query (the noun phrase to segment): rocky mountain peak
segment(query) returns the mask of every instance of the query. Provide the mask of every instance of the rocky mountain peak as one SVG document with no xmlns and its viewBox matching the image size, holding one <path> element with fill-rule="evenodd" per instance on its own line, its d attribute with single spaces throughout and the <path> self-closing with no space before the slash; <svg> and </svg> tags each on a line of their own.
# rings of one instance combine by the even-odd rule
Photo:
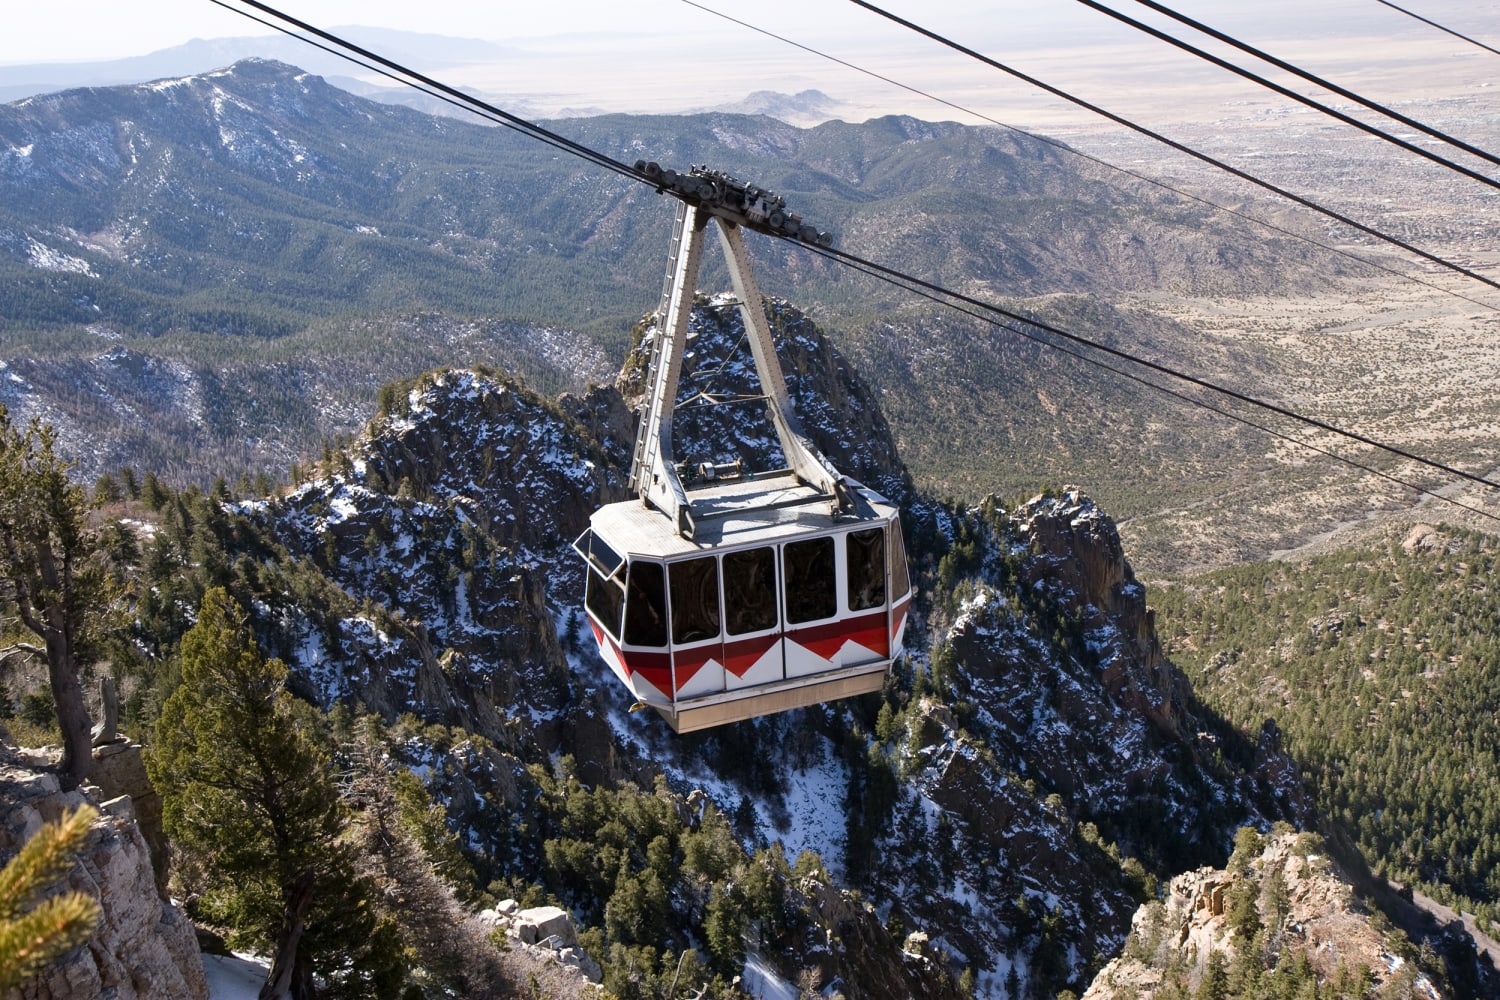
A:
<svg viewBox="0 0 1500 1000">
<path fill-rule="evenodd" d="M 1181 740 L 1183 708 L 1190 696 L 1186 679 L 1167 661 L 1155 631 L 1154 613 L 1146 606 L 1146 589 L 1135 578 L 1113 520 L 1076 487 L 1069 487 L 1057 496 L 1038 495 L 1017 511 L 1020 532 L 1036 557 L 1028 565 L 1027 584 L 1073 595 L 1079 610 L 1078 625 L 1100 637 L 1116 641 L 1109 660 L 1101 665 L 1103 682 L 1113 696 L 1150 719 L 1162 732 Z"/>
<path fill-rule="evenodd" d="M 772 299 L 768 313 L 802 427 L 844 472 L 901 500 L 923 606 L 913 610 L 907 653 L 880 704 L 847 701 L 677 739 L 635 713 L 588 649 L 577 558 L 567 549 L 598 505 L 622 498 L 653 328 L 647 317 L 616 384 L 550 400 L 493 369 L 446 369 L 388 387 L 365 435 L 322 460 L 314 478 L 277 497 L 228 505 L 232 536 L 258 568 L 246 575 L 245 597 L 268 649 L 288 661 L 297 688 L 322 705 L 357 702 L 391 720 L 404 714 L 473 734 L 463 746 L 405 750 L 427 769 L 464 841 L 500 860 L 530 849 L 483 802 L 520 810 L 539 793 L 533 768 L 569 756 L 584 781 L 703 790 L 750 842 L 782 842 L 787 859 L 815 850 L 835 882 L 870 895 L 841 918 L 843 943 L 799 956 L 849 984 L 858 968 L 904 969 L 926 987 L 892 981 L 861 996 L 932 996 L 931 983 L 966 966 L 989 993 L 1081 985 L 1091 961 L 1117 951 L 1150 878 L 1222 858 L 1235 826 L 1290 815 L 1297 794 L 1276 784 L 1295 770 L 1253 771 L 1255 753 L 1205 753 L 1232 731 L 1194 705 L 1183 676 L 1160 654 L 1143 586 L 1134 579 L 1112 520 L 1080 490 L 1043 495 L 1009 510 L 993 499 L 969 511 L 952 510 L 914 493 L 875 397 L 802 312 Z M 716 296 L 695 308 L 674 436 L 678 459 L 779 465 L 778 447 L 758 404 L 726 401 L 759 394 L 736 310 Z M 918 932 L 904 959 L 895 955 L 905 937 L 886 927 Z"/>
<path fill-rule="evenodd" d="M 1206 980 L 1217 980 L 1221 992 L 1233 976 L 1243 996 L 1247 978 L 1284 995 L 1300 995 L 1308 983 L 1335 987 L 1340 995 L 1421 996 L 1439 1000 L 1446 994 L 1417 966 L 1410 942 L 1381 922 L 1355 892 L 1348 878 L 1316 835 L 1280 830 L 1263 840 L 1248 829 L 1242 832 L 1227 868 L 1199 868 L 1171 878 L 1162 897 L 1137 910 L 1124 952 L 1100 971 L 1083 1000 L 1109 1000 L 1121 996 L 1148 998 L 1187 988 L 1203 996 Z"/>
</svg>

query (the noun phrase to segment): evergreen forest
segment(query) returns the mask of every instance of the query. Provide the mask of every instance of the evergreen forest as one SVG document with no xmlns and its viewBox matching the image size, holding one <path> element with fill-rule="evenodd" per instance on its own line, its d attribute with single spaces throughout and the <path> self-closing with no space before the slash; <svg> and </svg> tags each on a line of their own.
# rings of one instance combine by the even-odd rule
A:
<svg viewBox="0 0 1500 1000">
<path fill-rule="evenodd" d="M 1303 561 L 1248 564 L 1155 588 L 1162 640 L 1204 699 L 1244 729 L 1254 732 L 1272 718 L 1326 813 L 1354 837 L 1374 869 L 1462 911 L 1474 913 L 1494 931 L 1500 912 L 1500 598 L 1494 586 L 1500 566 L 1500 543 L 1493 536 L 1456 528 L 1419 526 L 1410 532 Z"/>
</svg>

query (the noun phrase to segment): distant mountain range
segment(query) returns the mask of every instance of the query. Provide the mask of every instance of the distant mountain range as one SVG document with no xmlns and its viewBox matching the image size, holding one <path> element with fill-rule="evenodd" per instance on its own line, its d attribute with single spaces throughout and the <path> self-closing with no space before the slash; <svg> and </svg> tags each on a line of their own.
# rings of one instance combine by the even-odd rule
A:
<svg viewBox="0 0 1500 1000">
<path fill-rule="evenodd" d="M 319 75 L 338 88 L 383 103 L 408 107 L 430 114 L 467 118 L 466 112 L 445 101 L 393 83 L 379 83 L 358 75 L 360 67 L 342 58 L 317 50 L 298 38 L 279 34 L 193 40 L 187 43 L 139 56 L 108 60 L 0 65 L 0 104 L 76 88 L 117 86 L 210 73 L 248 58 L 285 62 Z M 341 26 L 329 30 L 398 62 L 441 75 L 445 69 L 466 65 L 499 63 L 523 54 L 514 48 L 478 39 L 360 26 Z M 698 109 L 702 113 L 762 114 L 795 125 L 813 125 L 837 116 L 844 103 L 814 89 L 789 94 L 760 89 L 741 100 Z M 525 95 L 476 94 L 515 113 L 534 117 L 540 112 Z M 563 117 L 591 116 L 600 112 L 574 108 Z"/>
<path fill-rule="evenodd" d="M 306 42 L 282 34 L 195 40 L 141 56 L 110 60 L 0 66 L 0 101 L 12 101 L 46 93 L 82 87 L 104 87 L 199 74 L 221 69 L 247 57 L 290 62 L 334 80 L 340 86 L 354 85 L 361 91 L 376 89 L 352 80 L 353 63 L 310 47 Z M 503 59 L 509 54 L 505 47 L 479 40 L 348 25 L 331 31 L 386 53 L 392 59 L 439 67 Z"/>
<path fill-rule="evenodd" d="M 56 422 L 87 475 L 130 462 L 182 480 L 272 469 L 362 425 L 379 384 L 443 363 L 496 359 L 543 388 L 575 386 L 608 373 L 639 316 L 655 307 L 674 208 L 670 199 L 503 129 L 444 119 L 362 99 L 287 64 L 253 59 L 219 71 L 130 86 L 74 90 L 0 107 L 0 329 L 11 374 L 3 396 L 14 411 Z M 791 208 L 835 234 L 838 245 L 921 277 L 1000 299 L 1132 350 L 1247 377 L 1261 361 L 1121 302 L 1144 293 L 1250 293 L 1315 288 L 1338 271 L 1289 238 L 1247 240 L 1238 221 L 1103 168 L 1026 134 L 895 117 L 801 129 L 763 116 L 708 113 L 673 117 L 610 116 L 553 123 L 562 133 L 627 162 L 707 163 L 782 193 Z M 1161 403 L 1138 388 L 784 243 L 752 237 L 762 289 L 813 310 L 884 394 L 904 451 L 922 479 L 969 493 L 1029 489 L 1042 479 L 1088 480 L 1126 515 L 1145 503 L 1134 468 L 1165 462 L 1190 490 L 1199 469 L 1263 447 L 1219 426 L 1203 432 L 1156 419 Z M 121 371 L 173 369 L 182 391 L 162 394 L 107 390 Z M 724 268 L 710 259 L 702 279 L 705 291 L 727 286 Z M 523 349 L 518 330 L 551 330 L 544 350 Z M 826 99 L 804 92 L 793 103 L 807 109 Z"/>
</svg>

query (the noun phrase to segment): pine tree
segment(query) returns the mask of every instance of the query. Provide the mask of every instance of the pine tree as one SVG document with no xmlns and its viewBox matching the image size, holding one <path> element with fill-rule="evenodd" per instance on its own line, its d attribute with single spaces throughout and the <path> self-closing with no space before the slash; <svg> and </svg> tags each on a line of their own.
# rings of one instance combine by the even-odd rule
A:
<svg viewBox="0 0 1500 1000">
<path fill-rule="evenodd" d="M 0 404 L 0 599 L 13 610 L 20 627 L 38 641 L 23 637 L 0 650 L 0 663 L 18 656 L 45 660 L 64 749 L 58 771 L 70 788 L 83 780 L 92 765 L 90 719 L 84 699 L 81 675 L 110 629 L 111 585 L 100 563 L 96 536 L 86 521 L 90 506 L 84 489 L 68 480 L 69 465 L 54 453 L 55 432 L 35 421 L 23 432 L 12 426 L 7 410 Z"/>
<path fill-rule="evenodd" d="M 272 963 L 261 999 L 312 996 L 315 952 L 324 952 L 329 964 L 315 969 L 322 979 L 357 979 L 386 994 L 390 978 L 366 963 L 375 921 L 360 897 L 364 884 L 354 876 L 349 848 L 340 838 L 346 818 L 325 747 L 318 736 L 322 720 L 316 710 L 285 691 L 286 665 L 259 653 L 240 608 L 221 587 L 207 592 L 196 625 L 182 638 L 181 685 L 164 704 L 147 770 L 163 799 L 163 824 L 177 846 L 207 859 L 204 904 L 251 940 L 271 947 Z"/>
<path fill-rule="evenodd" d="M 70 892 L 37 901 L 37 897 L 66 870 L 87 835 L 97 812 L 85 805 L 38 831 L 0 872 L 0 993 L 13 989 L 26 978 L 91 935 L 100 914 L 98 901 L 83 892 Z"/>
<path fill-rule="evenodd" d="M 1228 959 L 1222 951 L 1214 950 L 1209 954 L 1204 974 L 1198 989 L 1194 995 L 1195 1000 L 1226 1000 L 1229 994 Z"/>
</svg>

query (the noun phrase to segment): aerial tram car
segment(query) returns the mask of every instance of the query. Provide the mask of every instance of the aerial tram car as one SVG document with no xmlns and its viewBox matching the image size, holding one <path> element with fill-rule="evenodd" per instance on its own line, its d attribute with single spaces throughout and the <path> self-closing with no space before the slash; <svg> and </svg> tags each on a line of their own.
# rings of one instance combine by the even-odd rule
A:
<svg viewBox="0 0 1500 1000">
<path fill-rule="evenodd" d="M 642 162 L 635 167 L 679 202 L 629 480 L 636 499 L 601 507 L 573 546 L 586 563 L 585 609 L 600 655 L 641 705 L 653 707 L 679 734 L 878 690 L 899 653 L 912 594 L 896 505 L 839 473 L 800 430 L 745 249 L 741 227 L 827 246 L 830 238 L 788 212 L 781 198 L 719 172 L 696 167 L 687 175 Z M 781 470 L 747 474 L 737 462 L 680 469 L 673 452 L 673 423 L 705 233 L 711 223 L 717 228 L 767 411 L 788 466 Z"/>
</svg>

